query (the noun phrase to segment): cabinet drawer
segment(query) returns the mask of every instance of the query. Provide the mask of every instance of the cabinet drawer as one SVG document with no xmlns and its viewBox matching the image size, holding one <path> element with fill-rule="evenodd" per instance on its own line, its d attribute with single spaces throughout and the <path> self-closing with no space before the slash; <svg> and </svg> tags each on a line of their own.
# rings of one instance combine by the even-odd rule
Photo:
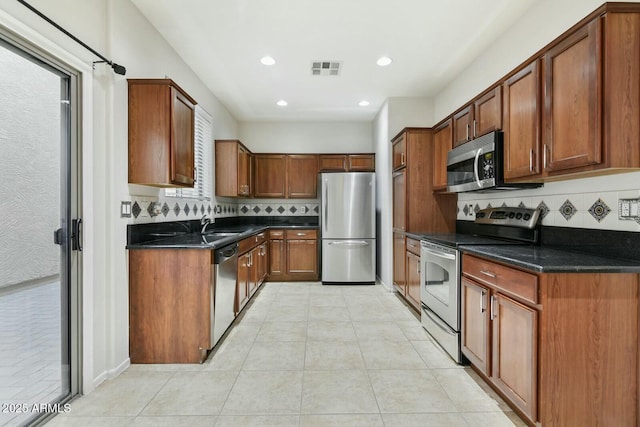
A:
<svg viewBox="0 0 640 427">
<path fill-rule="evenodd" d="M 286 238 L 289 240 L 294 240 L 317 239 L 317 230 L 308 230 L 294 229 L 286 230 Z"/>
<path fill-rule="evenodd" d="M 406 250 L 416 255 L 420 256 L 420 241 L 409 237 L 407 237 L 406 240 Z"/>
<path fill-rule="evenodd" d="M 248 251 L 257 246 L 266 240 L 266 232 L 261 232 L 261 233 L 254 235 L 244 239 L 239 242 L 239 254 L 242 254 Z"/>
<path fill-rule="evenodd" d="M 489 285 L 502 291 L 507 292 L 526 301 L 534 304 L 538 304 L 538 276 L 529 273 L 469 255 L 464 253 L 462 263 L 463 275 L 470 277 L 479 282 Z"/>
<path fill-rule="evenodd" d="M 269 234 L 270 239 L 283 239 L 284 237 L 284 230 L 271 230 L 270 229 Z"/>
</svg>

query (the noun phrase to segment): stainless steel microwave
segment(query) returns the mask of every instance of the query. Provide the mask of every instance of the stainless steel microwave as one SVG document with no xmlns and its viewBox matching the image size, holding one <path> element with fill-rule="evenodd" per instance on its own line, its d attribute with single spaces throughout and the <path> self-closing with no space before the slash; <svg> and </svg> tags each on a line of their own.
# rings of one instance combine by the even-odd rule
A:
<svg viewBox="0 0 640 427">
<path fill-rule="evenodd" d="M 504 169 L 503 132 L 495 131 L 458 146 L 449 152 L 447 158 L 447 188 L 449 192 L 486 191 L 508 190 L 541 187 L 542 183 L 505 183 L 503 177 Z"/>
</svg>

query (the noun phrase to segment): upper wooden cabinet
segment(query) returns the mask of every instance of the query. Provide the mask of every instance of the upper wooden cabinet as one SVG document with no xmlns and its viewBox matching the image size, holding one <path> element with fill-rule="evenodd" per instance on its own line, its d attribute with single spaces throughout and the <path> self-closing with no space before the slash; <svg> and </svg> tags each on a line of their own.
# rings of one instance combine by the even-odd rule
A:
<svg viewBox="0 0 640 427">
<path fill-rule="evenodd" d="M 247 197 L 251 195 L 252 160 L 252 156 L 249 150 L 238 140 L 215 140 L 215 192 L 216 196 L 231 197 Z"/>
<path fill-rule="evenodd" d="M 407 159 L 405 134 L 399 134 L 392 142 L 392 166 L 394 171 L 401 168 L 405 167 Z"/>
<path fill-rule="evenodd" d="M 536 60 L 508 79 L 503 83 L 504 143 L 504 179 L 513 179 L 534 176 L 540 173 L 541 169 L 540 142 L 541 135 L 540 124 L 542 105 L 540 98 L 541 94 L 540 87 L 540 61 Z"/>
<path fill-rule="evenodd" d="M 452 148 L 452 119 L 449 119 L 434 128 L 434 144 L 433 167 L 433 190 L 436 191 L 446 190 L 447 186 L 447 159 L 448 153 Z"/>
<path fill-rule="evenodd" d="M 501 86 L 498 85 L 485 93 L 453 115 L 453 147 L 458 146 L 473 139 L 493 131 L 502 129 L 502 109 Z"/>
<path fill-rule="evenodd" d="M 255 187 L 254 196 L 258 198 L 315 198 L 317 194 L 317 182 L 318 155 L 255 154 L 254 158 L 255 164 Z"/>
<path fill-rule="evenodd" d="M 295 154 L 297 155 L 286 155 L 286 172 L 287 176 L 286 183 L 287 183 L 286 194 L 286 198 L 314 198 L 317 196 L 318 166 L 318 155 Z"/>
<path fill-rule="evenodd" d="M 319 154 L 319 172 L 335 172 L 362 171 L 371 172 L 375 171 L 375 154 Z"/>
<path fill-rule="evenodd" d="M 602 20 L 597 18 L 565 38 L 543 55 L 544 77 L 543 87 L 545 104 L 544 115 L 544 167 L 546 171 L 553 172 L 597 164 L 602 161 L 601 141 L 602 75 L 603 69 L 601 40 L 602 36 Z"/>
<path fill-rule="evenodd" d="M 194 149 L 194 124 L 195 116 L 194 109 L 196 102 L 176 84 L 171 79 L 128 79 L 128 183 L 164 187 L 193 187 L 195 180 Z"/>
<path fill-rule="evenodd" d="M 286 155 L 282 154 L 254 154 L 255 180 L 254 196 L 258 198 L 284 198 L 286 195 Z"/>
</svg>

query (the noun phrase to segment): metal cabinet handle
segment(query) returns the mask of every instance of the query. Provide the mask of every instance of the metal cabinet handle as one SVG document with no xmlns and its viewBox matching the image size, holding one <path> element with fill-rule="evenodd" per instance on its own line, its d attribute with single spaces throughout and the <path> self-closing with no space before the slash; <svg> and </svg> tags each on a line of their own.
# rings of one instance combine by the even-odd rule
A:
<svg viewBox="0 0 640 427">
<path fill-rule="evenodd" d="M 543 155 L 543 166 L 545 170 L 547 167 L 547 157 L 548 145 L 546 144 L 544 144 L 543 150 L 544 148 Z"/>
<path fill-rule="evenodd" d="M 498 277 L 497 276 L 496 274 L 488 271 L 481 270 L 480 273 L 481 273 L 487 276 L 494 278 Z"/>
<path fill-rule="evenodd" d="M 198 180 L 197 179 L 197 167 L 194 167 L 194 182 L 195 184 Z"/>
<path fill-rule="evenodd" d="M 403 152 L 401 152 L 401 165 L 404 165 L 405 163 L 405 153 Z"/>
<path fill-rule="evenodd" d="M 494 302 L 495 302 L 496 298 L 492 295 L 490 298 L 490 320 L 494 320 L 495 316 Z"/>
<path fill-rule="evenodd" d="M 474 118 L 473 125 L 473 137 L 476 138 L 477 136 L 476 121 Z"/>
<path fill-rule="evenodd" d="M 532 148 L 530 151 L 529 166 L 530 173 L 531 172 L 533 172 L 533 159 L 534 151 Z"/>
<path fill-rule="evenodd" d="M 485 300 L 486 291 L 485 290 L 481 290 L 480 308 L 480 312 L 483 313 L 486 311 Z"/>
<path fill-rule="evenodd" d="M 306 236 L 306 233 L 300 232 L 299 233 L 298 231 L 297 236 Z"/>
<path fill-rule="evenodd" d="M 469 129 L 470 127 L 468 123 L 466 126 L 466 141 L 469 141 L 470 140 L 469 133 Z"/>
</svg>

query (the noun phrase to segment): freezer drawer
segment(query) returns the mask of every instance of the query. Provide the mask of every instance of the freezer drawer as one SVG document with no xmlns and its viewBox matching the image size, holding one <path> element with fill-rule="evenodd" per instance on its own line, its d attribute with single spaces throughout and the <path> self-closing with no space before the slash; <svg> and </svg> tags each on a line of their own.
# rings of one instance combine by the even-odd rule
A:
<svg viewBox="0 0 640 427">
<path fill-rule="evenodd" d="M 375 282 L 375 239 L 322 239 L 322 282 L 362 282 L 371 283 Z"/>
</svg>

